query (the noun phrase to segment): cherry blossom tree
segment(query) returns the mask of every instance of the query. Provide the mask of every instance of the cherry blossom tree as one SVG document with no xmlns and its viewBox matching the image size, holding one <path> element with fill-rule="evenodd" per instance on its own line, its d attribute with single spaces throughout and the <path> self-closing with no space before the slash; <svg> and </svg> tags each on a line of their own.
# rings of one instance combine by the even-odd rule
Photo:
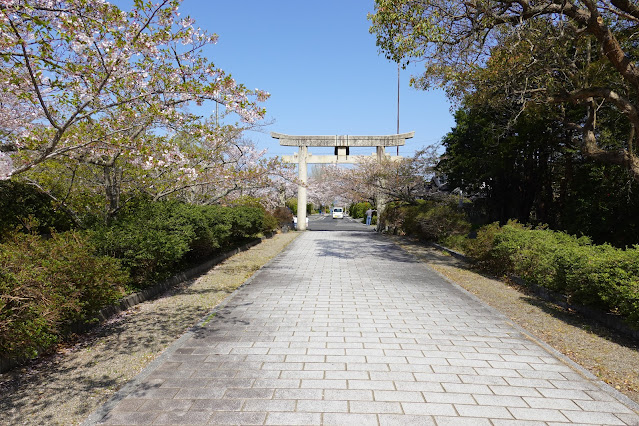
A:
<svg viewBox="0 0 639 426">
<path fill-rule="evenodd" d="M 352 201 L 345 191 L 345 186 L 347 182 L 348 169 L 334 165 L 315 166 L 312 170 L 308 182 L 308 197 L 309 201 L 318 206 L 329 206 L 335 203 L 344 204 Z"/>
<path fill-rule="evenodd" d="M 287 200 L 296 196 L 299 182 L 294 164 L 279 164 L 278 173 L 271 175 L 269 185 L 254 190 L 254 196 L 260 199 L 268 210 L 273 210 L 285 207 Z"/>
<path fill-rule="evenodd" d="M 3 0 L 0 4 L 0 76 L 0 179 L 7 179 L 22 174 L 42 163 L 62 156 L 87 162 L 108 164 L 123 155 L 143 165 L 150 158 L 179 162 L 182 157 L 172 146 L 169 150 L 173 155 L 152 155 L 158 146 L 149 143 L 148 133 L 167 134 L 199 120 L 185 108 L 190 105 L 218 101 L 227 110 L 238 114 L 243 122 L 253 122 L 262 118 L 265 112 L 258 104 L 269 96 L 266 92 L 248 89 L 202 56 L 202 48 L 217 41 L 217 36 L 195 28 L 193 19 L 179 17 L 179 0 L 163 0 L 158 3 L 136 0 L 131 12 L 125 12 L 107 2 L 96 0 Z M 159 153 L 167 152 L 167 147 L 160 146 Z"/>
<path fill-rule="evenodd" d="M 437 146 L 430 146 L 416 152 L 413 157 L 396 160 L 385 158 L 380 162 L 375 159 L 367 159 L 359 164 L 357 168 L 353 169 L 351 179 L 359 184 L 359 190 L 368 195 L 368 200 L 373 201 L 380 197 L 386 202 L 396 201 L 413 202 L 420 196 L 424 195 L 426 186 L 434 175 L 434 169 L 439 158 Z"/>
<path fill-rule="evenodd" d="M 413 157 L 396 160 L 385 158 L 380 162 L 374 157 L 360 161 L 355 167 L 349 169 L 333 166 L 322 168 L 321 178 L 309 182 L 311 197 L 319 198 L 323 196 L 332 197 L 340 197 L 347 202 L 354 202 L 367 201 L 376 206 L 381 199 L 385 202 L 397 201 L 412 202 L 417 198 L 425 195 L 425 190 L 434 174 L 434 168 L 439 159 L 438 146 L 429 146 L 415 153 Z"/>
<path fill-rule="evenodd" d="M 217 158 L 197 164 L 199 171 L 186 181 L 180 190 L 187 201 L 200 204 L 227 203 L 232 203 L 239 198 L 248 197 L 261 200 L 264 207 L 271 208 L 277 206 L 277 188 L 280 182 L 289 179 L 292 174 L 292 167 L 282 163 L 278 157 L 270 158 L 265 156 L 267 150 L 258 150 L 252 141 L 245 139 L 239 139 L 233 143 L 224 145 L 224 149 L 217 154 Z M 205 157 L 199 156 L 200 160 Z M 160 198 L 165 195 L 159 194 Z"/>
</svg>

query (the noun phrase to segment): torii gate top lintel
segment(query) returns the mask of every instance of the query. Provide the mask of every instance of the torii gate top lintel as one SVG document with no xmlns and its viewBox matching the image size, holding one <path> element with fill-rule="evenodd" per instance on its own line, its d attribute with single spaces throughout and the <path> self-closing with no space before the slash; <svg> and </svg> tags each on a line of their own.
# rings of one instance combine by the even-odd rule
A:
<svg viewBox="0 0 639 426">
<path fill-rule="evenodd" d="M 414 131 L 406 133 L 387 135 L 364 136 L 342 135 L 325 135 L 321 136 L 301 135 L 289 135 L 275 132 L 271 132 L 271 137 L 275 139 L 279 139 L 281 146 L 295 146 L 318 147 L 382 147 L 401 146 L 405 145 L 405 140 L 414 137 Z"/>
</svg>

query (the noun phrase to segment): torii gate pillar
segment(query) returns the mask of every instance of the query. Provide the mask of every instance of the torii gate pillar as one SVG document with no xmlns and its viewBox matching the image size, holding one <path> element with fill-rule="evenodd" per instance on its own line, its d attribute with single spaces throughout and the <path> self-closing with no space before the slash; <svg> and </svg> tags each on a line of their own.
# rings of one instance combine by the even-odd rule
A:
<svg viewBox="0 0 639 426">
<path fill-rule="evenodd" d="M 406 139 L 414 137 L 414 132 L 400 134 L 376 136 L 295 136 L 271 132 L 272 137 L 280 140 L 280 146 L 298 146 L 298 155 L 289 156 L 282 156 L 285 162 L 298 163 L 299 179 L 301 184 L 298 186 L 297 225 L 298 230 L 306 230 L 307 207 L 307 167 L 308 163 L 333 164 L 353 164 L 370 157 L 359 155 L 347 155 L 349 147 L 377 147 L 374 155 L 380 163 L 385 157 L 394 160 L 400 160 L 399 156 L 390 156 L 385 153 L 385 147 L 398 146 L 403 146 Z M 336 155 L 318 155 L 314 156 L 308 153 L 308 147 L 336 147 Z M 383 209 L 384 203 L 380 196 L 378 200 L 378 215 Z"/>
<path fill-rule="evenodd" d="M 301 183 L 298 187 L 297 219 L 298 217 L 297 228 L 298 230 L 302 231 L 306 230 L 307 206 L 307 190 L 306 186 L 307 180 L 307 168 L 308 146 L 299 146 L 298 155 L 299 160 L 298 165 L 299 180 Z"/>
</svg>

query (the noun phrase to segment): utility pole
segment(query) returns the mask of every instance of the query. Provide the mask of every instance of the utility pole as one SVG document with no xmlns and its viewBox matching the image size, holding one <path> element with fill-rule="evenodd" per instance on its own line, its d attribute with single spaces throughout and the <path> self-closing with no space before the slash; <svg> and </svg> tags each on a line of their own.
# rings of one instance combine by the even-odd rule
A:
<svg viewBox="0 0 639 426">
<path fill-rule="evenodd" d="M 400 118 L 400 64 L 398 60 L 397 65 L 397 129 L 396 133 L 399 134 Z M 397 154 L 399 157 L 399 146 L 397 146 Z"/>
</svg>

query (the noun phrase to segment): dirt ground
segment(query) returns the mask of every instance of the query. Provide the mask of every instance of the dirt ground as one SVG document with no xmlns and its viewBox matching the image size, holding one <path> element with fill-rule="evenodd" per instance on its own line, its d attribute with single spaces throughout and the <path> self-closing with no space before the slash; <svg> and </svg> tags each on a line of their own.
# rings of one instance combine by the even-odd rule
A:
<svg viewBox="0 0 639 426">
<path fill-rule="evenodd" d="M 473 270 L 470 266 L 448 254 L 426 245 L 403 237 L 391 236 L 395 243 L 427 264 L 449 280 L 456 283 L 505 315 L 532 334 L 589 371 L 634 401 L 639 403 L 639 342 L 623 336 L 593 321 L 548 302 L 526 291 L 526 289 L 506 281 L 487 276 Z"/>
</svg>

